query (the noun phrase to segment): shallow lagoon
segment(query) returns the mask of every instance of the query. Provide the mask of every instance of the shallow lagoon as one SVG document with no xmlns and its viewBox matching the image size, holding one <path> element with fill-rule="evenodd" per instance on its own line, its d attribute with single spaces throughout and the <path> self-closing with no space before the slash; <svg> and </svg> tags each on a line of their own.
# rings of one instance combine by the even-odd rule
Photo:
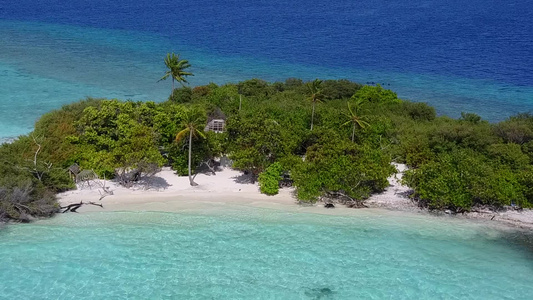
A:
<svg viewBox="0 0 533 300">
<path fill-rule="evenodd" d="M 378 210 L 360 210 L 348 216 L 287 212 L 256 208 L 229 207 L 203 213 L 199 211 L 184 213 L 127 212 L 67 214 L 34 223 L 10 226 L 0 231 L 0 295 L 5 298 L 38 299 L 76 298 L 83 299 L 157 299 L 164 298 L 187 299 L 494 299 L 529 299 L 533 274 L 532 245 L 525 235 L 488 226 L 489 224 L 406 213 L 396 213 Z"/>
</svg>

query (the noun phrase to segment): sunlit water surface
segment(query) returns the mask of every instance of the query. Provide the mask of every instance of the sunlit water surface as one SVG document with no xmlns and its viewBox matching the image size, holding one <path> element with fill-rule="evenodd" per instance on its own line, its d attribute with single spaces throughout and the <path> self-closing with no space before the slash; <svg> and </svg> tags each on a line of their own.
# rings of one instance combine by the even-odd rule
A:
<svg viewBox="0 0 533 300">
<path fill-rule="evenodd" d="M 129 212 L 66 214 L 31 224 L 9 226 L 0 231 L 0 298 L 5 299 L 310 299 L 531 299 L 531 286 L 533 279 L 532 243 L 527 236 L 491 228 L 487 224 L 404 213 L 400 214 L 381 211 L 361 211 L 349 216 L 333 216 L 303 213 L 291 213 L 265 209 L 227 209 L 212 213 L 181 213 Z"/>
</svg>

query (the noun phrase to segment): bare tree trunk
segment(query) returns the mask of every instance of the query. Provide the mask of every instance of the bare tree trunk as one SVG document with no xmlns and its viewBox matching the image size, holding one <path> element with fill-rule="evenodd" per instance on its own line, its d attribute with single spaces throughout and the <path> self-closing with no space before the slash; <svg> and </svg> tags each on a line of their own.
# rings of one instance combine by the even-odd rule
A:
<svg viewBox="0 0 533 300">
<path fill-rule="evenodd" d="M 198 184 L 194 182 L 194 180 L 191 175 L 191 165 L 192 161 L 191 157 L 192 151 L 192 142 L 193 128 L 190 129 L 189 141 L 189 145 L 188 164 L 188 173 L 190 184 L 191 186 L 195 186 L 198 185 Z"/>
<path fill-rule="evenodd" d="M 44 166 L 48 169 L 39 172 L 37 164 L 38 163 L 37 158 L 42 148 L 41 144 L 39 144 L 36 138 L 32 134 L 31 136 L 34 142 L 38 147 L 34 154 L 33 163 L 33 170 L 29 171 L 34 174 L 40 182 L 41 180 L 42 182 L 42 178 L 45 173 L 50 171 L 51 167 L 52 167 L 52 163 L 43 162 Z"/>
<path fill-rule="evenodd" d="M 313 128 L 314 119 L 315 107 L 315 102 L 313 102 L 312 109 L 312 114 L 311 127 L 310 129 L 312 132 Z"/>
<path fill-rule="evenodd" d="M 33 166 L 34 164 L 34 173 L 41 182 L 42 180 L 42 173 L 39 172 L 37 168 L 37 157 L 41 149 L 41 145 L 38 143 L 37 142 L 34 136 L 32 134 L 32 138 L 34 142 L 38 147 L 34 155 Z"/>
</svg>

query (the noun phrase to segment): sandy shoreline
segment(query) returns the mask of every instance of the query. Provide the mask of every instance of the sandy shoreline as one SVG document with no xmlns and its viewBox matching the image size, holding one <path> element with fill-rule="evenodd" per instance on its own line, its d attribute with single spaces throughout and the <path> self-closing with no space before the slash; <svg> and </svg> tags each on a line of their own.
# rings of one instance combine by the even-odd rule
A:
<svg viewBox="0 0 533 300">
<path fill-rule="evenodd" d="M 292 187 L 281 189 L 279 194 L 274 196 L 267 196 L 260 193 L 257 183 L 251 183 L 250 178 L 238 171 L 226 168 L 214 174 L 198 174 L 195 180 L 199 186 L 191 187 L 186 176 L 177 176 L 170 168 L 165 168 L 157 174 L 148 182 L 143 182 L 134 189 L 127 189 L 111 181 L 105 181 L 105 188 L 113 194 L 104 194 L 102 188 L 82 186 L 78 185 L 78 189 L 58 194 L 59 204 L 65 206 L 73 203 L 86 202 L 93 202 L 104 206 L 84 205 L 77 212 L 112 211 L 154 211 L 171 212 L 204 211 L 217 210 L 223 207 L 234 206 L 265 208 L 294 212 L 299 212 L 335 215 L 355 215 L 357 210 L 338 205 L 333 209 L 325 209 L 321 203 L 314 205 L 300 205 L 294 196 Z M 371 209 L 401 211 L 424 213 L 428 212 L 419 208 L 404 194 L 410 189 L 400 184 L 402 173 L 405 169 L 405 165 L 396 165 L 399 173 L 389 178 L 390 185 L 383 193 L 374 195 L 365 202 Z M 524 210 L 520 212 L 508 210 L 500 212 L 486 211 L 452 216 L 459 218 L 491 221 L 491 223 L 499 224 L 526 229 L 533 229 L 533 210 Z"/>
<path fill-rule="evenodd" d="M 282 189 L 278 195 L 272 196 L 267 196 L 259 193 L 257 184 L 250 183 L 249 178 L 238 171 L 230 169 L 225 169 L 215 174 L 198 174 L 194 181 L 199 185 L 193 187 L 189 185 L 188 177 L 175 175 L 172 170 L 165 168 L 149 182 L 144 182 L 135 188 L 127 189 L 111 181 L 105 181 L 105 185 L 113 193 L 99 200 L 104 193 L 102 188 L 90 188 L 86 186 L 80 187 L 76 190 L 58 194 L 59 201 L 62 206 L 80 201 L 101 203 L 106 211 L 131 211 L 144 210 L 167 211 L 171 212 L 195 206 L 230 203 L 247 205 L 286 206 L 296 206 L 296 201 L 292 196 L 292 189 Z M 78 210 L 79 212 L 88 211 L 102 211 L 101 207 L 86 205 Z"/>
</svg>

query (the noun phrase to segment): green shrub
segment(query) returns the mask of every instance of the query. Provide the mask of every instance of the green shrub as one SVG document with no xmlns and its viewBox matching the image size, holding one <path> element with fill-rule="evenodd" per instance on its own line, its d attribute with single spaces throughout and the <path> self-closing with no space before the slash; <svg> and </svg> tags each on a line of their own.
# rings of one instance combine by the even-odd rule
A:
<svg viewBox="0 0 533 300">
<path fill-rule="evenodd" d="M 305 86 L 303 80 L 296 78 L 289 78 L 285 80 L 284 86 L 284 90 L 294 90 L 305 91 Z"/>
<path fill-rule="evenodd" d="M 481 122 L 482 120 L 482 118 L 478 115 L 473 113 L 469 113 L 461 112 L 461 116 L 460 120 L 463 121 L 473 124 L 477 124 Z"/>
<path fill-rule="evenodd" d="M 279 182 L 282 178 L 281 177 L 283 171 L 281 163 L 275 162 L 268 167 L 265 171 L 260 174 L 258 180 L 261 193 L 269 195 L 274 195 L 278 193 L 279 189 Z"/>
<path fill-rule="evenodd" d="M 364 101 L 364 102 L 368 102 L 376 104 L 381 103 L 400 103 L 401 101 L 397 96 L 397 94 L 391 90 L 385 89 L 379 84 L 375 86 L 371 86 L 367 85 L 363 86 L 354 93 L 352 97 L 354 99 L 360 99 Z"/>
<path fill-rule="evenodd" d="M 368 144 L 362 145 L 357 145 L 348 140 L 344 140 L 330 130 L 321 132 L 316 143 L 308 147 L 304 161 L 296 166 L 291 172 L 298 199 L 305 202 L 316 202 L 320 197 L 335 194 L 342 194 L 361 204 L 371 193 L 383 191 L 388 185 L 387 177 L 394 173 L 395 169 L 390 164 L 390 157 L 378 149 Z"/>
<path fill-rule="evenodd" d="M 348 99 L 358 91 L 362 86 L 354 82 L 348 80 L 342 79 L 340 80 L 326 80 L 322 82 L 322 92 L 326 99 Z"/>
<path fill-rule="evenodd" d="M 502 122 L 495 126 L 495 131 L 497 135 L 504 139 L 505 142 L 512 143 L 520 144 L 521 145 L 529 142 L 533 140 L 533 115 L 529 114 L 521 114 L 514 116 L 503 122 Z"/>
<path fill-rule="evenodd" d="M 173 90 L 172 94 L 169 97 L 169 101 L 176 103 L 187 103 L 191 102 L 193 94 L 192 88 L 188 87 L 180 87 L 182 88 L 177 88 Z"/>
<path fill-rule="evenodd" d="M 507 166 L 514 170 L 520 170 L 525 168 L 529 164 L 530 160 L 528 156 L 522 152 L 520 145 L 516 144 L 493 144 L 488 147 L 488 151 L 489 157 L 493 159 L 498 161 L 499 163 Z"/>
<path fill-rule="evenodd" d="M 421 205 L 434 209 L 443 209 L 448 208 L 458 212 L 470 210 L 475 205 L 488 205 L 498 207 L 514 203 L 520 205 L 525 203 L 523 183 L 528 181 L 529 177 L 525 176 L 521 177 L 516 175 L 509 166 L 496 161 L 489 160 L 483 155 L 469 149 L 461 149 L 446 153 L 439 154 L 436 159 L 425 164 L 419 168 L 407 171 L 404 177 L 404 182 L 415 190 L 414 196 L 420 200 Z"/>
<path fill-rule="evenodd" d="M 517 179 L 520 185 L 521 185 L 522 191 L 524 198 L 524 203 L 515 203 L 523 207 L 533 207 L 533 166 L 528 166 L 528 167 L 517 174 Z"/>
<path fill-rule="evenodd" d="M 258 98 L 270 96 L 275 90 L 265 81 L 260 79 L 254 79 L 243 81 L 238 84 L 238 92 L 244 96 L 247 96 L 258 97 Z"/>
<path fill-rule="evenodd" d="M 404 108 L 410 118 L 416 121 L 433 121 L 436 117 L 436 113 L 435 108 L 430 106 L 426 103 L 416 102 L 404 102 L 403 105 Z"/>
</svg>

